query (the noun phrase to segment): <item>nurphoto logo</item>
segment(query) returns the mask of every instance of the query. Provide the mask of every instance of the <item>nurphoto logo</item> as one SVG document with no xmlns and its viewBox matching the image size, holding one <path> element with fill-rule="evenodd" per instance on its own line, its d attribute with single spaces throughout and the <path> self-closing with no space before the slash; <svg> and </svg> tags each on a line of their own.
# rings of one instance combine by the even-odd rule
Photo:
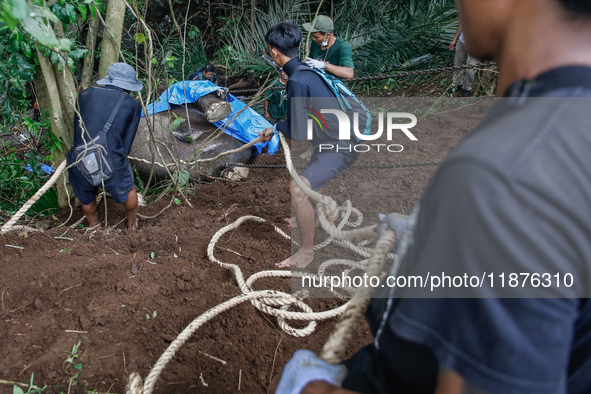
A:
<svg viewBox="0 0 591 394">
<path fill-rule="evenodd" d="M 314 121 L 322 129 L 329 129 L 323 114 L 328 114 L 336 116 L 338 123 L 339 140 L 352 140 L 351 130 L 353 131 L 354 137 L 358 142 L 367 141 L 375 141 L 382 137 L 384 130 L 384 113 L 378 112 L 378 131 L 372 134 L 370 129 L 365 133 L 359 131 L 359 112 L 353 112 L 353 127 L 351 127 L 351 122 L 350 115 L 343 111 L 334 109 L 321 109 L 318 111 L 310 108 L 306 108 L 310 117 L 307 122 L 307 140 L 313 140 L 313 133 Z M 417 141 L 417 138 L 411 133 L 410 129 L 417 125 L 417 120 L 416 116 L 410 113 L 388 112 L 386 115 L 386 137 L 387 141 L 393 141 L 394 130 L 400 130 L 412 141 Z M 388 152 L 397 153 L 403 151 L 403 146 L 399 144 L 371 144 L 359 143 L 346 146 L 336 146 L 332 144 L 320 144 L 319 148 L 320 152 L 328 150 L 346 151 L 367 152 L 375 148 L 379 153 L 381 148 L 385 147 Z M 410 119 L 410 123 L 398 123 L 400 119 Z"/>
</svg>

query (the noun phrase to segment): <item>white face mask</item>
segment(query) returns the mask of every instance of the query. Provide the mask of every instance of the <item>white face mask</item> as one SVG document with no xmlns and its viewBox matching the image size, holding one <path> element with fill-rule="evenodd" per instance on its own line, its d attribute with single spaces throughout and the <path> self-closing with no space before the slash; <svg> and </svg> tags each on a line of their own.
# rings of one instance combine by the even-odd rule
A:
<svg viewBox="0 0 591 394">
<path fill-rule="evenodd" d="M 328 45 L 328 34 L 329 33 L 325 34 L 324 40 L 321 44 L 322 48 L 323 47 Z"/>
</svg>

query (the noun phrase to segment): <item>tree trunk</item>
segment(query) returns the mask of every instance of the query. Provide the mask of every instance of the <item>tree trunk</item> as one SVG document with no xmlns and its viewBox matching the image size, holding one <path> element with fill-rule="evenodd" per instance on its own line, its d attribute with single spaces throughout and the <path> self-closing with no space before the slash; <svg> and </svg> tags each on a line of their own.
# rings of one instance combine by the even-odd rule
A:
<svg viewBox="0 0 591 394">
<path fill-rule="evenodd" d="M 54 165 L 56 169 L 65 159 L 65 155 L 68 151 L 71 145 L 73 136 L 64 123 L 62 105 L 57 85 L 53 68 L 49 60 L 36 48 L 40 64 L 40 68 L 35 75 L 34 84 L 38 102 L 40 109 L 49 111 L 51 120 L 51 132 L 63 141 L 62 147 L 62 151 L 56 150 L 54 153 Z M 67 181 L 67 172 L 64 172 L 57 181 L 56 185 L 58 196 L 58 203 L 61 208 L 67 207 L 69 202 L 68 197 L 73 197 L 73 191 L 70 184 Z M 66 181 L 64 187 L 64 176 Z"/>
<path fill-rule="evenodd" d="M 70 147 L 73 139 L 73 133 L 69 134 L 68 128 L 66 127 L 62 107 L 59 90 L 50 60 L 43 55 L 36 44 L 36 48 L 41 70 L 46 84 L 49 101 L 51 117 L 55 125 L 55 129 L 52 124 L 52 131 L 57 137 L 62 139 L 67 146 Z"/>
<path fill-rule="evenodd" d="M 72 187 L 68 180 L 68 172 L 66 169 L 59 177 L 55 185 L 57 190 L 58 200 L 58 204 L 61 209 L 68 207 L 70 203 L 70 199 L 75 197 L 73 191 Z M 66 154 L 68 150 L 67 148 L 62 151 L 56 150 L 53 155 L 55 165 L 56 169 L 66 158 Z"/>
<path fill-rule="evenodd" d="M 123 25 L 126 7 L 123 0 L 109 0 L 107 10 L 105 21 L 105 31 L 103 35 L 101 54 L 99 65 L 99 78 L 103 78 L 107 75 L 108 69 L 110 65 L 119 61 L 119 57 Z"/>
<path fill-rule="evenodd" d="M 77 91 L 72 75 L 65 65 L 61 73 L 55 64 L 53 68 L 56 79 L 64 116 L 64 121 L 69 135 L 74 136 L 74 123 L 75 107 Z"/>
<path fill-rule="evenodd" d="M 36 71 L 33 82 L 34 87 L 35 91 L 35 97 L 41 111 L 47 111 L 51 116 L 51 105 L 47 88 L 41 68 L 37 65 Z"/>
<path fill-rule="evenodd" d="M 99 17 L 94 17 L 91 12 L 90 16 L 89 27 L 86 39 L 86 48 L 88 52 L 84 58 L 83 68 L 82 73 L 81 88 L 86 89 L 91 86 L 94 67 L 94 55 L 96 47 L 98 29 L 99 25 Z M 97 9 L 96 12 L 100 12 Z M 95 5 L 90 5 L 93 7 Z"/>
</svg>

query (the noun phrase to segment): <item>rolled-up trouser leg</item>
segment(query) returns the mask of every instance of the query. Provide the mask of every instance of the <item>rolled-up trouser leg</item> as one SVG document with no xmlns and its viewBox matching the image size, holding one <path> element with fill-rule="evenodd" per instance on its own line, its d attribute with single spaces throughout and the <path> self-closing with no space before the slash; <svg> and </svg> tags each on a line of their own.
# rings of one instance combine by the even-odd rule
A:
<svg viewBox="0 0 591 394">
<path fill-rule="evenodd" d="M 467 53 L 465 49 L 465 45 L 459 40 L 457 41 L 455 52 L 455 66 L 457 67 L 466 64 L 467 57 Z M 453 77 L 453 84 L 457 86 L 461 84 L 464 77 L 464 70 L 455 70 Z"/>
<path fill-rule="evenodd" d="M 464 79 L 463 86 L 464 90 L 471 90 L 475 77 L 476 70 L 473 68 L 469 68 L 471 69 L 466 69 L 466 74 Z M 479 60 L 472 57 L 468 55 L 467 57 L 468 59 L 468 65 L 473 66 L 477 65 L 479 62 Z"/>
</svg>

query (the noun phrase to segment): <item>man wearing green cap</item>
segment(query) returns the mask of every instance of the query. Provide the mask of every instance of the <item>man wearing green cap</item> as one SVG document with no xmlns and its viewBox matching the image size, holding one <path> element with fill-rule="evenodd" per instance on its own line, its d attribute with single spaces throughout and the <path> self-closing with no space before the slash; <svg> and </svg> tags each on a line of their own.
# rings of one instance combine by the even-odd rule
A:
<svg viewBox="0 0 591 394">
<path fill-rule="evenodd" d="M 310 44 L 310 54 L 306 61 L 309 67 L 324 69 L 330 74 L 338 78 L 349 79 L 354 77 L 354 66 L 352 58 L 352 53 L 350 45 L 334 34 L 334 25 L 332 20 L 328 16 L 320 15 L 311 23 L 304 23 L 303 28 L 311 33 L 313 43 Z"/>
</svg>

